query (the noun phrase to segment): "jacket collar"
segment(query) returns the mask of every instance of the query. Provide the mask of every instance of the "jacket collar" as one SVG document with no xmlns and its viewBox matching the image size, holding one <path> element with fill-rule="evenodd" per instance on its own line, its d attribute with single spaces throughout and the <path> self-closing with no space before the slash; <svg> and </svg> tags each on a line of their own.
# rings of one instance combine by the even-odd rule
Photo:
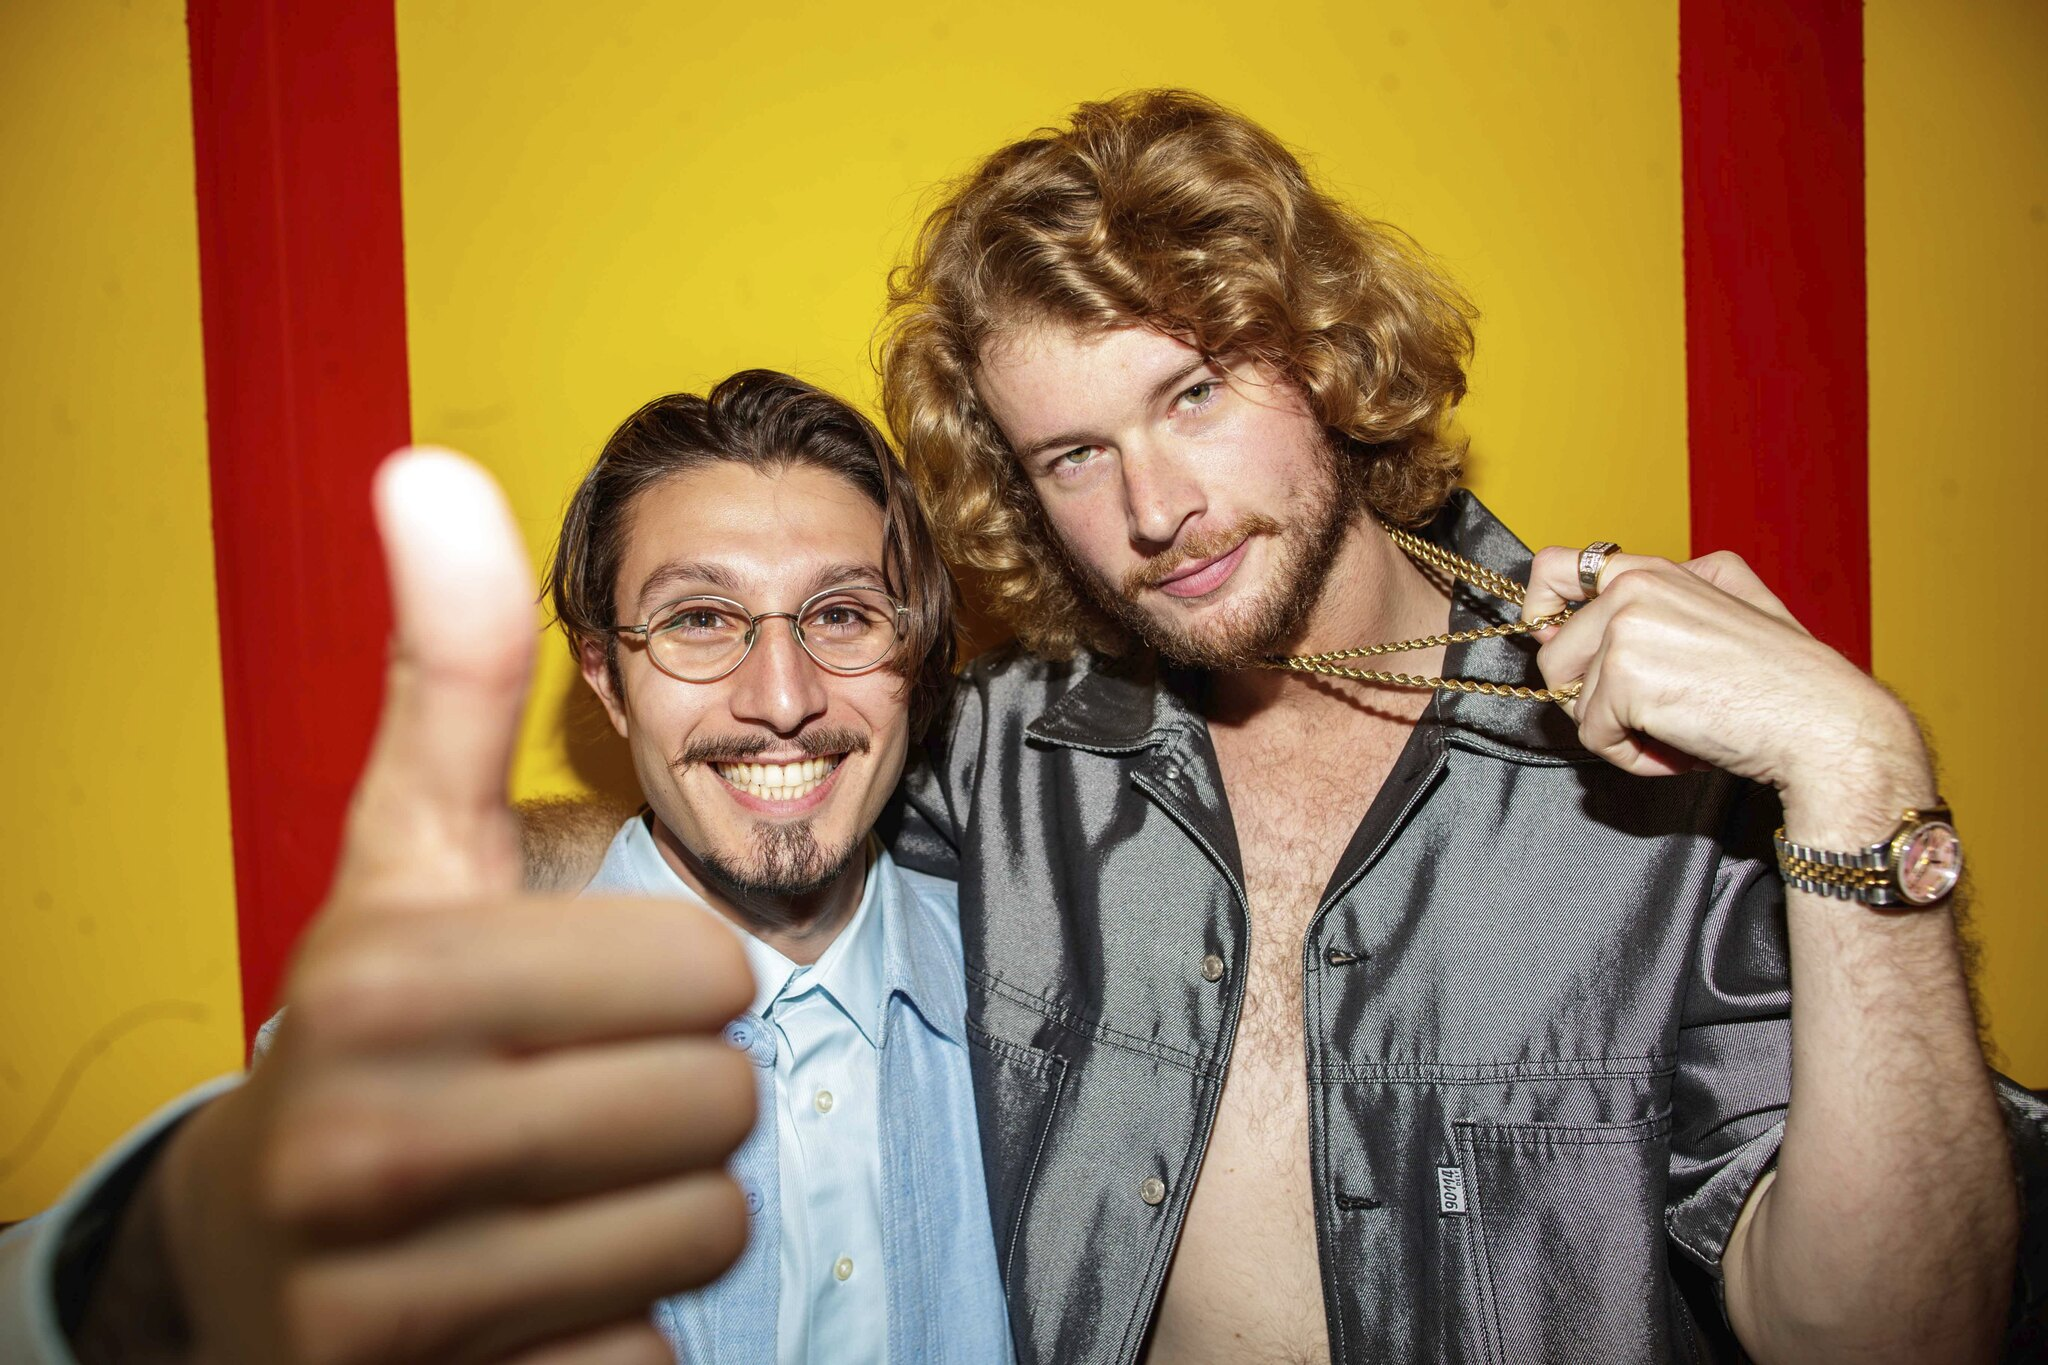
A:
<svg viewBox="0 0 2048 1365">
<path fill-rule="evenodd" d="M 962 1027 L 967 1001 L 957 928 L 949 928 L 938 905 L 917 892 L 906 874 L 878 838 L 872 845 L 878 851 L 870 875 L 879 883 L 884 927 L 883 983 L 885 1000 L 901 995 L 933 1031 L 957 1044 L 965 1044 Z M 887 1036 L 891 1012 L 885 1009 L 878 1023 L 878 1046 Z"/>
<path fill-rule="evenodd" d="M 1078 680 L 1027 727 L 1027 735 L 1054 744 L 1108 753 L 1127 753 L 1158 746 L 1172 735 L 1203 728 L 1197 704 L 1201 674 L 1169 668 L 1148 652 L 1114 659 L 1091 656 L 1075 662 Z M 1570 718 L 1554 704 L 1452 692 L 1435 697 L 1425 722 L 1441 725 L 1449 738 L 1511 758 L 1550 763 L 1586 759 Z M 1532 552 L 1467 490 L 1459 489 L 1420 534 L 1426 539 L 1518 581 L 1528 581 Z M 1542 686 L 1534 641 L 1526 636 L 1494 637 L 1448 647 L 1444 674 L 1533 687 Z M 1450 629 L 1454 632 L 1515 620 L 1519 608 L 1459 582 L 1451 594 Z"/>
</svg>

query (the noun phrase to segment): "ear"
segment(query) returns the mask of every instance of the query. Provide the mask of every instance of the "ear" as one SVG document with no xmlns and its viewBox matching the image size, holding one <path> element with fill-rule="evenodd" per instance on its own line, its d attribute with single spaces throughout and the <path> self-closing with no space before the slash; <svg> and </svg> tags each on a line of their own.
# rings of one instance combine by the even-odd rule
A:
<svg viewBox="0 0 2048 1365">
<path fill-rule="evenodd" d="M 623 697 L 615 692 L 606 641 L 586 637 L 578 640 L 577 653 L 580 674 L 602 704 L 616 731 L 623 738 L 628 737 L 627 715 Z"/>
</svg>

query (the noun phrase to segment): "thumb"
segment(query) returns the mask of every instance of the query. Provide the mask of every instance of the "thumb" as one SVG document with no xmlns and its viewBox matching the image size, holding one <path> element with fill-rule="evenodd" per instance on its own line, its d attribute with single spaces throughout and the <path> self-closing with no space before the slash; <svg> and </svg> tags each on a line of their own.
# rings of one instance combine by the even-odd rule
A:
<svg viewBox="0 0 2048 1365">
<path fill-rule="evenodd" d="M 535 636 L 533 579 L 519 532 L 501 491 L 484 469 L 452 451 L 413 447 L 392 455 L 377 471 L 372 496 L 392 594 L 394 626 L 380 725 L 352 803 L 335 894 L 400 899 L 439 899 L 515 888 L 518 882 L 517 832 L 506 802 L 506 783 L 532 666 Z"/>
</svg>

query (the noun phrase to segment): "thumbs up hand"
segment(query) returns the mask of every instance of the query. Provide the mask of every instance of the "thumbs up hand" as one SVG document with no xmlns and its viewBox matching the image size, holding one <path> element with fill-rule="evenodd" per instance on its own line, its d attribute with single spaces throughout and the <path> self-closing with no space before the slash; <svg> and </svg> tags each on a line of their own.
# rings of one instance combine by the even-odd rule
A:
<svg viewBox="0 0 2048 1365">
<path fill-rule="evenodd" d="M 722 1165 L 754 1121 L 751 1064 L 721 1041 L 721 1026 L 747 1006 L 753 985 L 737 940 L 710 917 L 648 901 L 560 900 L 523 894 L 505 783 L 531 665 L 533 584 L 517 532 L 498 490 L 479 468 L 447 452 L 409 451 L 391 459 L 377 477 L 376 505 L 394 599 L 396 630 L 381 726 L 354 800 L 336 882 L 291 971 L 278 1043 L 246 1084 L 193 1116 L 173 1137 L 142 1195 L 196 1359 L 209 1362 L 454 1362 L 578 1365 L 672 1358 L 647 1316 L 654 1300 L 715 1278 L 744 1246 L 746 1208 Z"/>
</svg>

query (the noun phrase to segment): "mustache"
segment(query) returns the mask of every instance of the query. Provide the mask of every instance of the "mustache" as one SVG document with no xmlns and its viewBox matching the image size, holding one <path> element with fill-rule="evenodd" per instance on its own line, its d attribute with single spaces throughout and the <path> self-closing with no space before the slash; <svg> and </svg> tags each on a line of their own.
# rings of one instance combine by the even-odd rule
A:
<svg viewBox="0 0 2048 1365">
<path fill-rule="evenodd" d="M 1251 535 L 1279 535 L 1283 529 L 1278 522 L 1262 514 L 1247 514 L 1231 527 L 1195 532 L 1156 556 L 1134 567 L 1125 574 L 1121 586 L 1125 597 L 1135 598 L 1148 589 L 1155 588 L 1188 563 L 1222 555 Z"/>
<path fill-rule="evenodd" d="M 792 743 L 808 757 L 821 757 L 833 754 L 867 753 L 872 741 L 867 734 L 845 727 L 820 727 L 803 732 L 791 742 L 759 733 L 726 737 L 707 737 L 694 740 L 682 747 L 671 760 L 673 767 L 680 768 L 686 765 L 745 761 L 772 748 L 781 749 Z"/>
</svg>

